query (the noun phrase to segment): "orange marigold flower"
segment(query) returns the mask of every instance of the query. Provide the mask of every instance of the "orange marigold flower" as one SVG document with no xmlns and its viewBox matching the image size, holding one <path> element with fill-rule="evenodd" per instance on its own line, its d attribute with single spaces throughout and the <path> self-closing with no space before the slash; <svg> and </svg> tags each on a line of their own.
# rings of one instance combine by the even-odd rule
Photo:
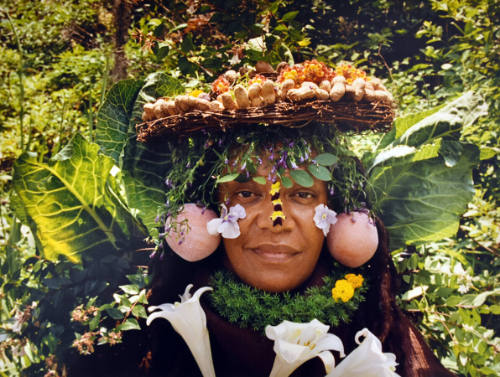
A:
<svg viewBox="0 0 500 377">
<path fill-rule="evenodd" d="M 288 79 L 293 79 L 295 83 L 297 88 L 300 84 L 305 80 L 304 68 L 302 65 L 298 64 L 291 67 L 289 66 L 285 68 L 281 71 L 279 76 L 278 79 L 279 82 L 282 82 Z"/>
<path fill-rule="evenodd" d="M 355 289 L 361 287 L 364 281 L 364 279 L 362 275 L 358 274 L 348 274 L 344 276 L 346 277 L 345 278 Z"/>
<path fill-rule="evenodd" d="M 363 71 L 354 67 L 350 64 L 346 63 L 344 63 L 336 67 L 335 73 L 336 75 L 340 75 L 344 76 L 346 80 L 349 84 L 353 82 L 356 78 L 361 78 L 366 79 L 366 73 Z"/>
<path fill-rule="evenodd" d="M 267 79 L 263 75 L 257 74 L 249 81 L 248 86 L 250 86 L 255 83 L 263 84 Z"/>
<path fill-rule="evenodd" d="M 217 78 L 217 80 L 212 83 L 212 91 L 217 95 L 224 93 L 228 91 L 229 91 L 230 84 L 228 80 L 223 76 L 222 75 Z"/>
</svg>

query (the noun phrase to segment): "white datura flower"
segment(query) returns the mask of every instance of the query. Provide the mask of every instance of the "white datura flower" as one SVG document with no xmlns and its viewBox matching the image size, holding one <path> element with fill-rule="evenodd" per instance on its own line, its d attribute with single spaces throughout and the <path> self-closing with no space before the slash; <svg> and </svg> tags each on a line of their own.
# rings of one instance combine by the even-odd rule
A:
<svg viewBox="0 0 500 377">
<path fill-rule="evenodd" d="M 316 226 L 321 229 L 326 237 L 330 229 L 330 226 L 337 222 L 336 212 L 330 209 L 324 204 L 320 204 L 315 207 L 315 214 L 313 218 Z"/>
<path fill-rule="evenodd" d="M 182 302 L 176 302 L 173 304 L 168 303 L 157 306 L 151 306 L 148 310 L 154 312 L 147 317 L 147 325 L 157 318 L 163 318 L 169 321 L 174 329 L 180 334 L 188 346 L 196 361 L 199 367 L 203 377 L 215 377 L 215 373 L 213 363 L 210 344 L 209 335 L 206 324 L 206 315 L 199 302 L 200 297 L 203 293 L 213 289 L 210 287 L 203 287 L 199 289 L 191 296 L 190 291 L 193 285 L 189 284 L 186 288 L 184 294 L 180 297 Z"/>
<path fill-rule="evenodd" d="M 214 235 L 221 234 L 223 238 L 232 239 L 239 237 L 240 233 L 240 229 L 238 224 L 238 220 L 246 217 L 246 212 L 243 206 L 238 204 L 230 208 L 228 213 L 226 205 L 222 204 L 221 214 L 220 218 L 210 220 L 207 224 L 207 230 L 209 234 Z"/>
<path fill-rule="evenodd" d="M 350 377 L 354 376 L 373 377 L 401 377 L 394 372 L 397 364 L 395 355 L 391 353 L 383 353 L 380 340 L 366 328 L 356 332 L 355 341 L 359 346 L 354 350 L 331 371 L 326 377 Z M 360 343 L 360 337 L 364 338 Z"/>
<path fill-rule="evenodd" d="M 265 330 L 266 335 L 269 339 L 274 340 L 274 350 L 276 355 L 270 377 L 287 377 L 296 369 L 305 362 L 317 356 L 320 357 L 324 364 L 327 374 L 333 367 L 335 362 L 331 350 L 340 352 L 341 356 L 345 356 L 342 341 L 337 336 L 328 333 L 329 326 L 323 324 L 314 318 L 310 323 L 297 323 L 285 321 L 276 326 L 267 326 Z"/>
</svg>

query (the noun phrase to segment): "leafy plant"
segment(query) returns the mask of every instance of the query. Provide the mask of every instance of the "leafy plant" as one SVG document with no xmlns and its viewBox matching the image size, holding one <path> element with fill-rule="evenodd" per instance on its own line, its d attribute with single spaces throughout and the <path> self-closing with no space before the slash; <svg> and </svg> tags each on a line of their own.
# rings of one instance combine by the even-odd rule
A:
<svg viewBox="0 0 500 377">
<path fill-rule="evenodd" d="M 467 93 L 456 100 L 430 114 L 426 112 L 423 116 L 414 115 L 409 119 L 401 119 L 397 121 L 394 129 L 381 140 L 381 147 L 394 139 L 373 158 L 369 172 L 369 182 L 374 210 L 380 214 L 390 235 L 391 248 L 396 249 L 415 242 L 436 241 L 455 234 L 458 229 L 459 217 L 464 211 L 473 194 L 472 169 L 480 159 L 477 146 L 458 143 L 461 128 L 465 125 L 472 123 L 480 116 L 486 114 L 479 97 Z"/>
</svg>

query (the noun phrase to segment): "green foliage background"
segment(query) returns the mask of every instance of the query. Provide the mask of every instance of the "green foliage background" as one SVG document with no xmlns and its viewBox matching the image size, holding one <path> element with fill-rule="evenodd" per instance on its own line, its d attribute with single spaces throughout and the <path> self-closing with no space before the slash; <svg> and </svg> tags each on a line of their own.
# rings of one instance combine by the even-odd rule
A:
<svg viewBox="0 0 500 377">
<path fill-rule="evenodd" d="M 488 104 L 488 114 L 470 112 L 475 122 L 463 117 L 459 131 L 447 115 L 446 130 L 425 140 L 427 156 L 419 166 L 422 171 L 440 171 L 434 166 L 461 166 L 456 142 L 467 146 L 463 153 L 477 156 L 473 177 L 473 199 L 457 207 L 468 207 L 458 223 L 448 220 L 454 231 L 406 246 L 400 241 L 392 255 L 403 281 L 398 301 L 420 324 L 420 329 L 445 365 L 463 376 L 500 376 L 498 259 L 500 238 L 499 182 L 498 167 L 500 108 L 500 52 L 499 3 L 495 0 L 428 0 L 405 2 L 393 0 L 370 1 L 344 0 L 335 2 L 275 0 L 213 1 L 132 1 L 127 43 L 123 46 L 128 62 L 128 84 L 121 83 L 111 89 L 106 104 L 103 99 L 112 82 L 115 28 L 112 1 L 1 1 L 0 31 L 0 185 L 2 189 L 0 211 L 0 376 L 43 376 L 49 371 L 63 376 L 65 364 L 78 350 L 70 345 L 89 335 L 97 348 L 111 343 L 115 336 L 140 328 L 145 317 L 147 277 L 142 266 L 147 264 L 148 251 L 141 251 L 147 228 L 154 229 L 154 222 L 142 221 L 141 213 L 162 202 L 161 189 L 150 183 L 165 175 L 160 168 L 146 171 L 136 157 L 160 154 L 129 141 L 131 128 L 141 103 L 155 95 L 156 86 L 147 83 L 165 82 L 162 90 L 178 91 L 206 85 L 233 64 L 239 66 L 265 60 L 275 65 L 281 61 L 299 62 L 316 56 L 332 64 L 345 59 L 384 79 L 398 102 L 400 114 L 393 131 L 385 136 L 351 137 L 352 147 L 369 167 L 378 152 L 413 145 L 405 132 L 412 125 L 439 110 L 465 92 L 483 96 Z M 89 251 L 81 255 L 81 264 L 72 264 L 62 257 L 44 255 L 44 231 L 34 225 L 46 222 L 50 226 L 50 216 L 65 207 L 89 217 L 81 231 L 90 234 L 113 228 L 120 237 L 103 244 L 85 244 Z M 16 166 L 35 166 L 41 168 L 30 184 L 40 183 L 38 192 L 24 191 L 47 205 L 41 213 L 23 205 L 25 198 L 14 194 L 30 183 L 14 177 L 22 171 L 11 169 L 16 159 Z M 99 161 L 99 182 L 71 181 L 71 165 L 86 161 L 80 169 L 93 169 L 93 161 Z M 70 257 L 80 247 L 77 239 L 66 239 L 61 233 L 57 251 Z M 112 102 L 136 104 L 136 108 L 110 117 L 106 108 Z M 403 177 L 407 186 L 412 184 L 404 167 L 406 155 L 390 171 Z M 64 190 L 64 204 L 57 206 L 47 198 L 52 190 Z M 74 194 L 92 189 L 101 192 L 97 201 Z M 90 315 L 78 322 L 71 316 L 77 306 Z M 169 73 L 164 78 L 148 76 L 157 70 Z M 384 182 L 374 178 L 375 191 L 384 189 Z M 382 161 L 373 168 L 373 174 L 387 168 Z M 98 140 L 103 154 L 90 142 Z M 66 222 L 76 217 L 68 211 Z"/>
</svg>

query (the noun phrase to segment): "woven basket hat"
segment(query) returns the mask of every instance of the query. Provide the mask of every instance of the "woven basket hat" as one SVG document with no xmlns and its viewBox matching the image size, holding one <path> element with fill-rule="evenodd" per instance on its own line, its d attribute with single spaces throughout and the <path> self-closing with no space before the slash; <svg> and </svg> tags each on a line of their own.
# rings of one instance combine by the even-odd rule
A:
<svg viewBox="0 0 500 377">
<path fill-rule="evenodd" d="M 315 59 L 291 66 L 283 62 L 275 69 L 267 64 L 257 64 L 257 69 L 245 72 L 230 70 L 220 76 L 212 85 L 210 94 L 199 90 L 171 98 L 161 98 L 144 106 L 143 122 L 136 126 L 138 141 L 147 142 L 173 134 L 188 135 L 201 130 L 214 129 L 226 130 L 237 125 L 254 124 L 270 125 L 275 124 L 293 128 L 302 127 L 312 121 L 331 124 L 341 131 L 389 131 L 394 118 L 394 99 L 378 78 L 367 76 L 364 72 L 348 64 L 341 64 L 334 69 Z"/>
</svg>

